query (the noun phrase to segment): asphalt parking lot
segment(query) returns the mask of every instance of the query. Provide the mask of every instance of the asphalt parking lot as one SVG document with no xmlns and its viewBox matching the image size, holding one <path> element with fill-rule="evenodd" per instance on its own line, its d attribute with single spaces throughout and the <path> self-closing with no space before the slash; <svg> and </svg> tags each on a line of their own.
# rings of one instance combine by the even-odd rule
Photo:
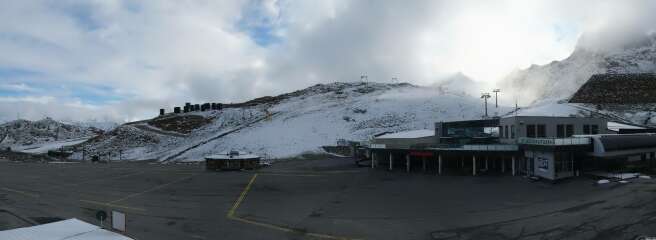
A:
<svg viewBox="0 0 656 240">
<path fill-rule="evenodd" d="M 94 215 L 99 209 L 124 211 L 127 215 L 127 235 L 137 239 L 631 239 L 638 235 L 656 235 L 656 184 L 655 180 L 637 179 L 625 184 L 615 183 L 599 186 L 589 179 L 579 178 L 556 184 L 527 181 L 524 177 L 501 176 L 437 176 L 421 173 L 389 172 L 379 169 L 357 168 L 349 158 L 324 157 L 316 159 L 280 162 L 258 171 L 205 172 L 200 165 L 190 165 L 139 163 L 116 163 L 106 164 L 72 163 L 47 164 L 43 163 L 0 162 L 0 230 L 74 217 L 97 224 Z"/>
</svg>

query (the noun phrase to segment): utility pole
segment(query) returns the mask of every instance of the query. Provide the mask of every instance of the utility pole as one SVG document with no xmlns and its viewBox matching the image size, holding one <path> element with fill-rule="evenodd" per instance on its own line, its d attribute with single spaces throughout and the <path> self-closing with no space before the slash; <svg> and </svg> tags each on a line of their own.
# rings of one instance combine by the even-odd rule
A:
<svg viewBox="0 0 656 240">
<path fill-rule="evenodd" d="M 487 120 L 488 116 L 487 101 L 487 99 L 491 97 L 492 96 L 488 93 L 482 93 L 481 98 L 483 98 L 485 102 L 485 114 L 484 116 Z"/>
<path fill-rule="evenodd" d="M 498 89 L 494 89 L 493 91 L 495 94 L 495 108 L 498 108 L 498 93 L 502 90 Z"/>
</svg>

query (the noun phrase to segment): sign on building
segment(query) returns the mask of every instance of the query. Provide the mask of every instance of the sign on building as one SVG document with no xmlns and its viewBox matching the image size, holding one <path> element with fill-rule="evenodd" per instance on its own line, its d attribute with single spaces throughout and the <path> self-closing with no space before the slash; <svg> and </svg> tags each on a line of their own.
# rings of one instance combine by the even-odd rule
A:
<svg viewBox="0 0 656 240">
<path fill-rule="evenodd" d="M 408 153 L 412 156 L 421 157 L 433 157 L 433 152 L 417 151 L 411 151 Z"/>
<path fill-rule="evenodd" d="M 373 149 L 385 149 L 386 147 L 386 145 L 384 144 L 370 144 L 369 147 Z"/>
<path fill-rule="evenodd" d="M 112 228 L 119 231 L 124 232 L 126 231 L 126 218 L 124 213 L 116 211 L 112 211 Z"/>
<path fill-rule="evenodd" d="M 537 157 L 538 163 L 538 169 L 544 172 L 547 172 L 549 169 L 549 159 L 544 158 L 540 157 Z"/>
</svg>

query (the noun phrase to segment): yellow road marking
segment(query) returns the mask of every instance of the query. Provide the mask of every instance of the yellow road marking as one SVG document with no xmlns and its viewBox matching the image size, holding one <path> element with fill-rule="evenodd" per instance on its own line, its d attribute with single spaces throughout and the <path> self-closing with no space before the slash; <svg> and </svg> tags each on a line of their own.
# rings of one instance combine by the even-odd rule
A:
<svg viewBox="0 0 656 240">
<path fill-rule="evenodd" d="M 280 176 L 300 177 L 319 177 L 322 175 L 310 174 L 288 174 L 270 173 L 260 173 L 263 175 Z"/>
<path fill-rule="evenodd" d="M 254 174 L 247 185 L 242 192 L 237 200 L 229 211 L 227 215 L 228 218 L 233 218 L 236 210 L 239 206 L 245 197 L 247 193 L 250 189 L 256 178 L 257 178 L 258 174 L 256 174 L 258 173 Z"/>
<path fill-rule="evenodd" d="M 78 185 L 94 182 L 108 180 L 113 180 L 120 179 L 122 178 L 131 176 L 146 173 L 143 171 L 138 172 L 111 177 L 105 178 L 93 179 L 86 181 L 68 184 L 64 184 L 58 185 L 53 186 L 54 188 L 61 187 L 80 186 Z"/>
<path fill-rule="evenodd" d="M 160 189 L 179 182 L 180 182 L 191 178 L 201 173 L 197 173 L 190 176 L 184 177 L 168 183 L 159 185 L 144 191 L 131 194 L 122 198 L 109 202 L 101 202 L 89 200 L 79 200 L 82 202 L 90 203 L 100 205 L 125 209 L 141 211 L 147 211 L 143 208 L 138 208 L 115 204 L 120 202 L 140 195 Z M 118 177 L 125 177 L 129 175 L 135 175 L 133 174 L 123 175 Z M 142 173 L 144 172 L 139 172 Z"/>
<path fill-rule="evenodd" d="M 362 170 L 347 170 L 327 171 L 303 171 L 283 170 L 276 170 L 274 171 L 260 171 L 257 173 L 269 173 L 290 174 L 338 174 L 357 173 L 362 172 Z"/>
<path fill-rule="evenodd" d="M 1 189 L 10 192 L 17 193 L 26 196 L 34 198 L 37 198 L 41 196 L 37 194 L 34 194 L 18 190 L 8 188 L 4 187 Z"/>
<path fill-rule="evenodd" d="M 120 205 L 109 203 L 101 202 L 97 201 L 87 200 L 81 199 L 80 202 L 83 202 L 92 204 L 105 206 L 119 208 L 131 210 L 142 211 L 146 211 L 146 209 L 142 208 L 131 207 L 127 206 Z"/>
<path fill-rule="evenodd" d="M 299 234 L 316 238 L 326 239 L 347 240 L 353 240 L 352 238 L 348 238 L 344 237 L 334 236 L 326 234 L 306 232 L 286 227 L 268 223 L 260 222 L 239 217 L 235 216 L 235 212 L 242 203 L 258 175 L 256 172 L 252 177 L 247 185 L 241 193 L 239 197 L 228 212 L 227 214 L 227 218 L 233 220 L 245 223 L 267 228 L 284 232 L 293 233 Z"/>
<path fill-rule="evenodd" d="M 197 173 L 190 176 L 182 178 L 179 179 L 165 184 L 159 185 L 144 191 L 128 195 L 128 196 L 109 202 L 108 203 L 112 204 L 120 202 L 137 196 L 150 192 L 160 189 L 179 182 L 189 179 L 201 173 Z"/>
</svg>

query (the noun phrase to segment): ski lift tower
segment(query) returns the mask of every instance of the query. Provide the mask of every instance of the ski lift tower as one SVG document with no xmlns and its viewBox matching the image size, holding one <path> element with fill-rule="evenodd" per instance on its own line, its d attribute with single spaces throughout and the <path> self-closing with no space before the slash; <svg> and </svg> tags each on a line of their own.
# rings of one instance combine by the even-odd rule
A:
<svg viewBox="0 0 656 240">
<path fill-rule="evenodd" d="M 498 93 L 502 91 L 499 89 L 494 89 L 493 91 L 495 95 L 495 108 L 498 108 Z"/>
<path fill-rule="evenodd" d="M 485 113 L 484 118 L 486 118 L 487 120 L 488 116 L 487 99 L 492 97 L 491 96 L 489 93 L 482 93 L 481 98 L 484 99 L 485 103 Z"/>
</svg>

